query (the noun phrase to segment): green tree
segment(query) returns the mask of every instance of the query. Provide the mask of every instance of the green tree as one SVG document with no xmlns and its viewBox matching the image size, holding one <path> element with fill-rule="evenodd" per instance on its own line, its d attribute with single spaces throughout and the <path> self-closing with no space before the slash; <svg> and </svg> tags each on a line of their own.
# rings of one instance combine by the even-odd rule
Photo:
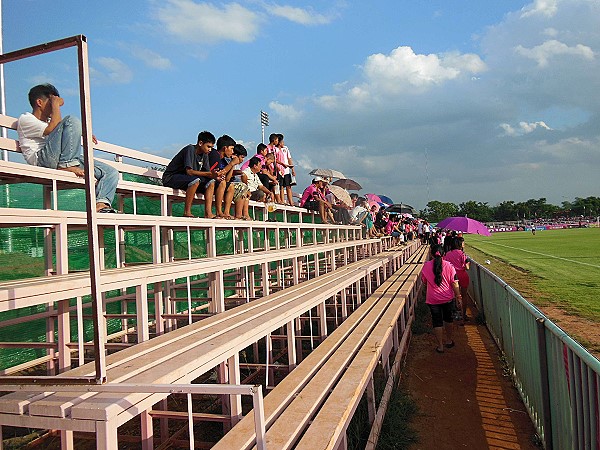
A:
<svg viewBox="0 0 600 450">
<path fill-rule="evenodd" d="M 590 197 L 584 198 L 576 197 L 574 201 L 570 204 L 570 208 L 569 208 L 574 215 L 582 216 L 590 216 L 594 217 L 598 215 L 600 211 L 600 198 L 591 196 Z"/>
<path fill-rule="evenodd" d="M 442 220 L 447 217 L 456 216 L 458 213 L 458 207 L 453 203 L 446 202 L 442 202 L 435 200 L 427 203 L 426 208 L 420 212 L 420 216 L 424 218 L 430 222 L 436 223 Z"/>
<path fill-rule="evenodd" d="M 493 209 L 493 219 L 496 221 L 513 221 L 518 220 L 517 211 L 516 206 L 514 201 L 503 201 L 495 206 Z"/>
<path fill-rule="evenodd" d="M 477 220 L 481 222 L 490 222 L 493 218 L 493 212 L 487 203 L 472 201 L 474 200 L 470 200 L 459 205 L 458 215 L 468 217 Z"/>
</svg>

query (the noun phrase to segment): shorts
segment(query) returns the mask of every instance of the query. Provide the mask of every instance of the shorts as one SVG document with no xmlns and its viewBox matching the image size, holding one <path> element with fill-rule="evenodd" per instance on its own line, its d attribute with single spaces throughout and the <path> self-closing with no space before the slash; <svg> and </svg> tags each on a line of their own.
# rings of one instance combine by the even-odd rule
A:
<svg viewBox="0 0 600 450">
<path fill-rule="evenodd" d="M 431 313 L 432 319 L 432 324 L 434 328 L 442 327 L 444 322 L 449 323 L 453 322 L 452 312 L 453 314 L 453 301 L 451 300 L 446 303 L 440 304 L 428 304 Z"/>
<path fill-rule="evenodd" d="M 319 211 L 320 207 L 320 205 L 318 201 L 308 201 L 302 206 L 308 210 Z"/>
<path fill-rule="evenodd" d="M 465 270 L 458 270 L 456 271 L 460 288 L 468 288 L 470 281 L 470 279 L 467 271 Z"/>
<path fill-rule="evenodd" d="M 278 174 L 278 178 L 279 184 L 281 187 L 291 187 L 292 183 L 292 179 L 291 174 L 286 174 L 282 176 Z"/>
<path fill-rule="evenodd" d="M 265 196 L 265 194 L 264 192 L 260 190 L 256 190 L 256 191 L 251 192 L 250 199 L 256 201 L 260 201 L 264 200 Z"/>
<path fill-rule="evenodd" d="M 204 193 L 206 186 L 210 179 L 187 174 L 175 173 L 167 179 L 163 179 L 163 186 L 174 188 L 174 189 L 187 190 L 187 188 L 192 186 L 198 184 L 197 192 Z"/>
<path fill-rule="evenodd" d="M 258 176 L 263 186 L 269 190 L 271 190 L 270 178 L 265 174 L 261 173 L 259 173 Z"/>
<path fill-rule="evenodd" d="M 234 192 L 233 198 L 234 202 L 244 198 L 248 198 L 249 189 L 247 185 L 245 183 L 241 182 L 232 182 L 233 186 Z"/>
<path fill-rule="evenodd" d="M 399 238 L 400 237 L 400 233 L 397 231 L 392 231 L 391 234 L 391 236 L 395 238 Z"/>
</svg>

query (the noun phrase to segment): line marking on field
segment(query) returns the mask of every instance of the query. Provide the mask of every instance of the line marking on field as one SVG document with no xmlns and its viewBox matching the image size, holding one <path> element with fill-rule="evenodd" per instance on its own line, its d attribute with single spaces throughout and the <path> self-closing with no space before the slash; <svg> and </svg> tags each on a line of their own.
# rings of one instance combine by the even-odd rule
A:
<svg viewBox="0 0 600 450">
<path fill-rule="evenodd" d="M 556 256 L 542 253 L 523 249 L 521 248 L 510 246 L 503 244 L 491 242 L 487 242 L 490 244 L 521 251 L 542 256 L 556 259 L 573 263 L 592 267 L 600 269 L 600 265 L 593 264 L 579 261 L 561 257 Z"/>
</svg>

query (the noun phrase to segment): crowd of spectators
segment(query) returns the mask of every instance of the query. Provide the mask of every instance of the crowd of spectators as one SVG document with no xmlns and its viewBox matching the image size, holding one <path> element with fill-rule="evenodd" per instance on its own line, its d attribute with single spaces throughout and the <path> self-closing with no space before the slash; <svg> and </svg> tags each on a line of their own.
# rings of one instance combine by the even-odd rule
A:
<svg viewBox="0 0 600 450">
<path fill-rule="evenodd" d="M 294 205 L 292 187 L 295 183 L 295 170 L 290 151 L 284 143 L 284 136 L 280 134 L 271 134 L 268 146 L 262 143 L 258 145 L 254 156 L 246 160 L 248 154 L 246 148 L 227 135 L 217 138 L 207 130 L 198 134 L 197 143 L 186 146 L 168 164 L 163 175 L 163 185 L 186 191 L 186 199 L 184 207 L 184 216 L 193 217 L 191 209 L 196 193 L 203 193 L 205 198 L 205 218 L 253 220 L 249 213 L 249 201 L 253 200 L 267 203 L 272 202 Z M 234 207 L 234 216 L 230 215 L 232 203 Z"/>
</svg>

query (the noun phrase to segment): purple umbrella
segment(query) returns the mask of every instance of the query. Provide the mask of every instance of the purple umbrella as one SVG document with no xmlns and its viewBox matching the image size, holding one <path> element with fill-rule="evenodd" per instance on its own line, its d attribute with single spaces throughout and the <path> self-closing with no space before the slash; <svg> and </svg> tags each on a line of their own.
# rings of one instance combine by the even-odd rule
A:
<svg viewBox="0 0 600 450">
<path fill-rule="evenodd" d="M 473 234 L 477 234 L 487 236 L 491 236 L 491 234 L 486 226 L 482 223 L 476 220 L 465 217 L 448 217 L 437 224 L 436 227 L 440 229 L 447 229 L 456 231 L 460 231 L 464 233 Z"/>
</svg>

